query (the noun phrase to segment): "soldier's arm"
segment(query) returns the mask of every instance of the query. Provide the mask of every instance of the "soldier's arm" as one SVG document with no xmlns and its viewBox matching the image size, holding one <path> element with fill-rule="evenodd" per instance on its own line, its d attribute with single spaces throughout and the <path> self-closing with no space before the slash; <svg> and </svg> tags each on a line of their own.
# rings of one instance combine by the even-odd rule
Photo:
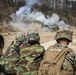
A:
<svg viewBox="0 0 76 75">
<path fill-rule="evenodd" d="M 41 61 L 43 58 L 45 51 L 44 47 L 41 46 L 41 50 L 40 55 L 39 55 L 33 60 L 36 61 Z M 36 54 L 37 54 L 37 53 L 36 52 Z"/>
<path fill-rule="evenodd" d="M 73 68 L 75 74 L 76 70 L 76 55 L 73 50 L 66 55 L 66 60 L 70 62 Z"/>
</svg>

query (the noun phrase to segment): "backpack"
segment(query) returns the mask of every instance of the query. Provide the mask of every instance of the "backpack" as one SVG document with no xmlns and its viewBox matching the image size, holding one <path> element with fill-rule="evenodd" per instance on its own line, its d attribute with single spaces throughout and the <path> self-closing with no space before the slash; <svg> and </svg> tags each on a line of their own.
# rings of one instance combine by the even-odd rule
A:
<svg viewBox="0 0 76 75">
<path fill-rule="evenodd" d="M 39 71 L 38 75 L 68 75 L 73 75 L 73 73 L 67 74 L 69 73 L 63 74 L 65 73 L 62 74 L 61 71 L 61 67 L 65 57 L 67 53 L 71 52 L 72 50 L 69 48 L 65 48 L 60 51 L 59 51 L 54 47 L 56 46 L 50 46 L 46 52 L 45 51 L 44 57 L 40 65 Z"/>
</svg>

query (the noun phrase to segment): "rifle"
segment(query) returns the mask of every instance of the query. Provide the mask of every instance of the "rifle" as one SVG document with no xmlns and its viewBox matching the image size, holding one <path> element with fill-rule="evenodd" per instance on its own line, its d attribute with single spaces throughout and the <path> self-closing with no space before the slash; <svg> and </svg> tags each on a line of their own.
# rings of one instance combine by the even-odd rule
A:
<svg viewBox="0 0 76 75">
<path fill-rule="evenodd" d="M 14 49 L 10 52 L 9 53 L 10 49 L 7 54 L 8 57 L 8 54 L 16 52 L 19 56 L 20 55 L 19 51 L 20 53 L 20 49 L 19 46 L 24 42 L 19 41 L 14 44 Z"/>
<path fill-rule="evenodd" d="M 8 56 L 10 49 L 11 45 L 13 45 L 14 41 L 12 41 L 12 43 L 10 45 L 7 49 L 5 54 L 4 55 L 4 56 Z"/>
</svg>

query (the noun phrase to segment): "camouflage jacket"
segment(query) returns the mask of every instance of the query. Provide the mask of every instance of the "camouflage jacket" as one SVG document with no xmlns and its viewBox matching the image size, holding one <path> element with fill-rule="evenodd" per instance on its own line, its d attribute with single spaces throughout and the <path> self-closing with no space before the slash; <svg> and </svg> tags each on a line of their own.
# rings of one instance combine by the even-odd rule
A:
<svg viewBox="0 0 76 75">
<path fill-rule="evenodd" d="M 8 59 L 3 56 L 1 56 L 0 61 L 0 75 L 8 75 L 10 71 L 10 74 L 15 74 L 15 73 L 14 69 L 11 68 L 15 65 L 10 64 L 12 63 L 8 61 Z"/>
<path fill-rule="evenodd" d="M 4 55 L 4 61 L 5 61 L 4 65 L 6 73 L 11 74 L 15 74 L 15 70 L 13 69 L 15 66 L 15 65 L 19 59 L 19 55 L 16 51 L 16 49 L 14 45 L 14 44 L 9 47 Z"/>
<path fill-rule="evenodd" d="M 45 51 L 43 47 L 38 44 L 36 44 L 34 45 L 20 49 L 20 59 L 18 63 L 18 66 L 15 67 L 15 69 L 19 75 L 32 75 L 30 74 L 36 75 L 41 61 L 43 57 L 43 55 Z"/>
<path fill-rule="evenodd" d="M 62 65 L 61 67 L 61 71 L 62 70 L 70 72 L 69 71 L 71 72 L 76 71 L 76 63 L 75 65 L 76 60 L 76 56 L 74 52 L 71 48 L 68 48 L 71 49 L 72 51 L 68 53 L 66 54 L 68 55 L 66 55 Z M 66 47 L 67 49 L 68 47 L 66 46 L 68 45 L 63 45 L 58 44 L 54 45 L 56 46 L 60 49 L 62 49 Z"/>
<path fill-rule="evenodd" d="M 0 74 L 1 75 L 1 73 L 5 73 L 5 69 L 4 64 L 5 63 L 4 58 L 2 55 L 0 58 Z"/>
<path fill-rule="evenodd" d="M 10 57 L 5 57 L 3 54 L 0 58 L 0 75 L 7 75 L 14 74 L 15 75 L 16 74 L 14 69 L 12 68 L 14 67 L 16 62 L 15 61 L 13 58 L 12 60 L 13 56 L 12 58 Z M 14 58 L 15 58 L 16 57 L 14 57 Z"/>
</svg>

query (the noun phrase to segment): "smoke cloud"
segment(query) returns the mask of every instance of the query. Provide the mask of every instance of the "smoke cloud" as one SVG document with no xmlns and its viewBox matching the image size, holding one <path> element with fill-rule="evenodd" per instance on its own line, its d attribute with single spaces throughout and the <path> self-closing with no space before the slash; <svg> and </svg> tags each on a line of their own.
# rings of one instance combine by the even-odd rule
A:
<svg viewBox="0 0 76 75">
<path fill-rule="evenodd" d="M 25 6 L 21 7 L 20 8 L 17 12 L 16 10 L 16 13 L 11 14 L 10 17 L 12 18 L 12 22 L 11 20 L 7 25 L 12 27 L 12 28 L 15 32 L 16 30 L 23 31 L 34 30 L 38 30 L 36 31 L 44 29 L 41 27 L 46 26 L 48 27 L 48 28 L 53 26 L 56 25 L 64 27 L 69 27 L 69 25 L 68 25 L 63 21 L 59 21 L 59 16 L 58 15 L 54 13 L 50 16 L 49 15 L 45 16 L 42 12 L 35 11 L 35 9 L 32 11 L 31 9 L 34 4 L 36 4 L 40 5 L 37 0 L 26 0 L 26 2 Z"/>
</svg>

